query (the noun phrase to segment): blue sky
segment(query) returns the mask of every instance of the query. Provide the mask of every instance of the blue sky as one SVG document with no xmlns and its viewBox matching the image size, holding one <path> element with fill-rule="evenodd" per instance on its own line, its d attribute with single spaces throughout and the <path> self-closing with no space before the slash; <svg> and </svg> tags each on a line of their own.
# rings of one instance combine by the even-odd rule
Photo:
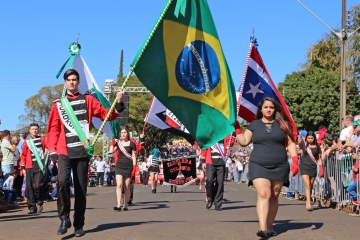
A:
<svg viewBox="0 0 360 240">
<path fill-rule="evenodd" d="M 22 0 L 12 1 L 0 0 L 0 117 L 1 121 L 0 130 L 15 130 L 18 123 L 18 117 L 24 113 L 25 99 L 36 94 L 41 87 L 62 83 L 62 79 L 56 79 L 55 75 L 69 56 L 68 45 L 75 40 L 78 33 L 80 33 L 81 54 L 101 87 L 106 79 L 116 79 L 119 69 L 119 58 L 121 49 L 124 49 L 124 74 L 128 73 L 130 64 L 147 36 L 167 0 L 108 0 L 96 1 L 82 0 L 44 1 L 36 0 L 30 1 Z M 208 0 L 227 61 L 231 71 L 235 86 L 239 86 L 243 74 L 249 43 L 249 39 L 254 27 L 259 46 L 259 51 L 275 84 L 284 81 L 286 75 L 299 70 L 299 65 L 306 60 L 305 53 L 309 46 L 319 40 L 328 30 L 295 0 L 258 1 L 232 0 Z M 303 0 L 301 1 L 331 27 L 338 29 L 341 25 L 341 0 Z M 353 0 L 347 0 L 347 9 L 360 2 Z"/>
</svg>

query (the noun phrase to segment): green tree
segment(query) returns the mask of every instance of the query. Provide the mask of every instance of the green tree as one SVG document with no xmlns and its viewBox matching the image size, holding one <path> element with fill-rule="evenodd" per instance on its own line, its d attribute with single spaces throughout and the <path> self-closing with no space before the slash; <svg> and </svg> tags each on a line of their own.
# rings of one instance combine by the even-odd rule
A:
<svg viewBox="0 0 360 240">
<path fill-rule="evenodd" d="M 286 76 L 285 81 L 279 84 L 278 89 L 283 95 L 285 101 L 288 106 L 298 128 L 300 129 L 313 130 L 317 130 L 321 124 L 337 133 L 339 133 L 339 128 L 338 124 L 339 120 L 339 105 L 340 99 L 339 95 L 340 85 L 340 71 L 330 71 L 320 68 L 310 68 L 310 69 L 292 73 Z M 359 114 L 360 101 L 359 90 L 354 81 L 349 81 L 347 85 L 347 114 L 351 114 L 355 115 Z"/>
<path fill-rule="evenodd" d="M 329 71 L 333 71 L 340 70 L 340 43 L 339 39 L 335 35 L 331 33 L 332 34 L 326 34 L 325 37 L 320 40 L 315 44 L 311 46 L 306 53 L 307 59 L 306 63 L 302 66 L 306 69 L 313 68 L 313 67 L 325 69 Z"/>
<path fill-rule="evenodd" d="M 359 30 L 355 33 L 349 37 L 348 41 L 347 50 L 348 64 L 347 69 L 348 73 L 347 75 L 352 79 L 356 81 L 359 86 L 360 82 L 360 37 Z M 359 27 L 360 27 L 360 5 L 355 5 L 357 6 L 353 6 L 351 11 L 350 17 L 350 21 L 349 32 L 353 32 L 354 31 Z"/>
<path fill-rule="evenodd" d="M 340 39 L 332 33 L 327 33 L 323 38 L 316 43 L 310 46 L 306 53 L 307 59 L 306 63 L 302 67 L 305 69 L 309 69 L 314 67 L 319 68 L 323 68 L 329 71 L 340 71 L 340 67 L 341 59 L 340 60 L 341 43 Z M 358 86 L 360 83 L 360 33 L 355 33 L 348 38 L 346 48 L 346 74 L 347 80 L 357 82 Z M 360 25 L 360 5 L 356 5 L 351 8 L 351 11 L 348 28 L 348 33 L 351 33 L 357 29 Z"/>
<path fill-rule="evenodd" d="M 46 128 L 50 111 L 54 100 L 60 97 L 63 89 L 64 84 L 59 84 L 54 87 L 50 86 L 46 86 L 41 88 L 36 95 L 32 96 L 25 100 L 25 106 L 24 111 L 25 113 L 19 116 L 19 121 L 18 128 L 26 128 L 29 124 L 34 122 L 38 123 L 43 133 Z"/>
</svg>

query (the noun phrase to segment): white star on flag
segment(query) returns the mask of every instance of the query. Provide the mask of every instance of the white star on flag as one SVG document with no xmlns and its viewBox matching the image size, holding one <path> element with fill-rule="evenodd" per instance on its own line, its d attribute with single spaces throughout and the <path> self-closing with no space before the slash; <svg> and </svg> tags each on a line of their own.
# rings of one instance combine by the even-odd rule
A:
<svg viewBox="0 0 360 240">
<path fill-rule="evenodd" d="M 251 93 L 253 96 L 254 99 L 257 93 L 265 93 L 259 89 L 260 83 L 260 82 L 256 85 L 255 86 L 250 83 L 249 82 L 250 86 L 250 90 L 247 92 L 246 93 L 246 94 Z"/>
</svg>

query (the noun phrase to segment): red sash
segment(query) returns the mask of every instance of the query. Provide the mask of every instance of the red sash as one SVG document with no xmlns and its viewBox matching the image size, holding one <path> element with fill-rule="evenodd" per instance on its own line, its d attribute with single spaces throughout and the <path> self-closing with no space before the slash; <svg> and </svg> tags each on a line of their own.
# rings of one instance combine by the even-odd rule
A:
<svg viewBox="0 0 360 240">
<path fill-rule="evenodd" d="M 307 149 L 306 149 L 308 154 L 313 161 L 317 164 L 318 164 L 314 156 L 313 155 L 311 150 L 309 146 L 308 145 Z"/>
<path fill-rule="evenodd" d="M 122 145 L 120 141 L 118 139 L 114 140 L 116 141 L 120 151 L 124 154 L 127 158 L 132 159 L 132 157 L 126 150 Z M 131 140 L 130 143 L 131 145 Z"/>
</svg>

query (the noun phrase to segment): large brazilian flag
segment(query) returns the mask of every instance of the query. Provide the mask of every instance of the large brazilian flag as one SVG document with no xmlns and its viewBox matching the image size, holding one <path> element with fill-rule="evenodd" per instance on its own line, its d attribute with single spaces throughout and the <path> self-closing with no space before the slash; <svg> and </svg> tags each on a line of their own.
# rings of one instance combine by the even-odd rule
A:
<svg viewBox="0 0 360 240">
<path fill-rule="evenodd" d="M 236 97 L 235 89 L 225 57 L 223 53 L 216 29 L 208 4 L 206 0 L 169 0 L 145 43 L 138 53 L 132 65 L 137 76 L 144 85 L 182 122 L 196 140 L 202 149 L 208 148 L 234 131 L 234 127 L 236 115 Z"/>
</svg>

